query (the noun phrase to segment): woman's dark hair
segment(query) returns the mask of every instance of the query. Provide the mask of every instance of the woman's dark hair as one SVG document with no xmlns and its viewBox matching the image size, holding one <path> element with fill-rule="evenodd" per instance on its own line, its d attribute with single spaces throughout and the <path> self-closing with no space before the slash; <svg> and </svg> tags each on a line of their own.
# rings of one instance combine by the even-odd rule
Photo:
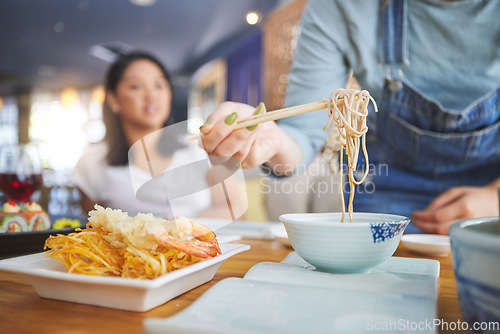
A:
<svg viewBox="0 0 500 334">
<path fill-rule="evenodd" d="M 106 132 L 104 140 L 108 145 L 108 152 L 106 158 L 109 165 L 114 166 L 118 166 L 127 165 L 128 161 L 128 153 L 130 146 L 125 136 L 121 120 L 119 115 L 112 112 L 108 104 L 106 102 L 103 107 L 103 121 L 106 128 Z M 118 85 L 129 65 L 138 60 L 148 60 L 156 64 L 161 70 L 170 87 L 172 92 L 171 107 L 170 105 L 171 112 L 169 117 L 163 126 L 169 125 L 173 123 L 173 88 L 171 82 L 171 78 L 169 73 L 163 64 L 155 57 L 148 53 L 140 51 L 135 51 L 120 56 L 115 62 L 110 65 L 105 78 L 105 86 L 106 92 L 110 92 L 115 93 Z"/>
</svg>

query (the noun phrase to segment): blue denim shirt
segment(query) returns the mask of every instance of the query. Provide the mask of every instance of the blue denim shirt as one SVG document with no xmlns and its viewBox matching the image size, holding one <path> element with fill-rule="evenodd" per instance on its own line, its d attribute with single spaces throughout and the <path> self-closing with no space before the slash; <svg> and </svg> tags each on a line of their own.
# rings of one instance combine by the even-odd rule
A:
<svg viewBox="0 0 500 334">
<path fill-rule="evenodd" d="M 452 112 L 460 112 L 488 93 L 500 87 L 500 1 L 476 0 L 447 1 L 429 0 L 408 0 L 408 58 L 411 64 L 405 70 L 405 80 L 429 100 Z M 347 70 L 350 66 L 362 88 L 368 90 L 377 102 L 381 97 L 385 75 L 384 69 L 379 66 L 380 58 L 378 54 L 381 41 L 380 20 L 380 6 L 378 1 L 354 0 L 309 0 L 302 17 L 301 32 L 290 73 L 285 105 L 290 106 L 327 99 L 334 89 L 345 86 Z M 328 119 L 324 110 L 280 120 L 280 126 L 291 135 L 301 146 L 303 163 L 308 165 L 324 144 L 326 135 L 322 128 Z M 376 132 L 375 121 L 376 113 L 369 113 L 369 131 Z"/>
</svg>

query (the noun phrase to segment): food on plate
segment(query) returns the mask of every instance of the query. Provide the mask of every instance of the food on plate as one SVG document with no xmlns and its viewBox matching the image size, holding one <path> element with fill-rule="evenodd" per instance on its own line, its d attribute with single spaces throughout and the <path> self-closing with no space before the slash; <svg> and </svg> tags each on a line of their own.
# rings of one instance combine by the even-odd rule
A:
<svg viewBox="0 0 500 334">
<path fill-rule="evenodd" d="M 345 212 L 345 208 L 342 185 L 343 167 L 343 154 L 344 148 L 348 159 L 348 173 L 350 189 L 350 194 L 348 210 L 351 223 L 353 220 L 353 211 L 354 187 L 362 183 L 365 179 L 369 170 L 369 163 L 365 136 L 368 129 L 366 122 L 366 118 L 368 114 L 368 106 L 371 100 L 377 112 L 377 106 L 374 100 L 366 90 L 344 89 L 337 89 L 331 93 L 328 103 L 327 111 L 329 114 L 329 121 L 324 127 L 325 131 L 332 122 L 337 128 L 339 133 L 340 147 L 339 153 L 340 159 L 340 190 L 342 209 L 342 216 L 341 221 L 344 222 Z M 353 174 L 356 170 L 357 166 L 360 144 L 365 158 L 365 169 L 363 177 L 359 180 L 355 179 Z M 331 151 L 338 151 L 335 147 Z"/>
<path fill-rule="evenodd" d="M 155 217 L 151 214 L 140 213 L 132 218 L 125 212 L 95 205 L 95 209 L 89 212 L 89 221 L 85 229 L 77 229 L 77 232 L 66 235 L 50 236 L 45 243 L 45 248 L 50 248 L 45 255 L 58 260 L 64 264 L 70 273 L 152 279 L 164 274 L 221 254 L 215 233 L 205 226 L 184 217 L 178 217 L 171 220 Z"/>
<path fill-rule="evenodd" d="M 52 226 L 52 229 L 57 229 L 72 228 L 76 228 L 81 227 L 81 224 L 79 220 L 75 219 L 64 218 L 60 218 L 55 221 Z"/>
<path fill-rule="evenodd" d="M 22 213 L 20 208 L 14 200 L 9 200 L 3 204 L 2 209 L 0 212 L 0 232 L 12 233 L 13 232 L 24 232 L 28 231 L 28 226 L 26 218 L 24 214 Z"/>
<path fill-rule="evenodd" d="M 31 201 L 23 206 L 23 213 L 26 218 L 28 226 L 28 231 L 38 231 L 47 230 L 51 228 L 51 222 L 48 214 L 42 208 L 36 201 Z"/>
<path fill-rule="evenodd" d="M 19 206 L 14 200 L 8 200 L 3 206 L 0 212 L 0 232 L 5 232 L 9 233 L 14 232 L 25 232 L 47 230 L 51 228 L 51 222 L 49 216 L 36 201 L 32 201 L 25 204 L 22 209 Z"/>
</svg>

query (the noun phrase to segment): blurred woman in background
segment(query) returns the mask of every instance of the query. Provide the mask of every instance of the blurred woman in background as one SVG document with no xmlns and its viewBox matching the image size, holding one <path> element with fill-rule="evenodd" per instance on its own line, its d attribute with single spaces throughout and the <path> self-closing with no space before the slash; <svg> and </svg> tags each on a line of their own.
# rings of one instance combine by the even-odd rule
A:
<svg viewBox="0 0 500 334">
<path fill-rule="evenodd" d="M 165 136 L 168 132 L 165 127 L 173 123 L 172 118 L 173 92 L 169 74 L 161 62 L 152 55 L 144 52 L 133 52 L 119 57 L 109 68 L 105 79 L 106 101 L 103 110 L 103 118 L 106 128 L 106 134 L 103 141 L 89 146 L 80 159 L 73 173 L 73 180 L 82 193 L 82 210 L 87 213 L 97 203 L 103 206 L 125 211 L 132 215 L 139 213 L 151 213 L 160 217 L 172 217 L 173 213 L 170 203 L 155 203 L 154 198 L 164 198 L 164 190 L 160 184 L 150 195 L 153 201 L 142 201 L 135 198 L 138 188 L 166 169 L 181 166 L 190 161 L 206 159 L 206 153 L 195 145 L 187 146 L 181 145 L 171 138 L 167 141 Z M 198 189 L 207 189 L 190 196 L 185 200 L 176 200 L 174 215 L 216 217 L 222 215 L 227 206 L 224 195 L 210 190 L 207 178 L 208 169 L 203 173 L 198 173 L 174 182 L 168 187 L 186 187 L 186 183 L 196 183 Z M 147 142 L 147 159 L 140 159 L 140 153 L 129 167 L 129 149 L 136 143 L 145 143 L 144 138 L 149 138 Z M 152 171 L 151 166 L 152 162 L 156 166 L 162 166 L 162 170 Z"/>
</svg>

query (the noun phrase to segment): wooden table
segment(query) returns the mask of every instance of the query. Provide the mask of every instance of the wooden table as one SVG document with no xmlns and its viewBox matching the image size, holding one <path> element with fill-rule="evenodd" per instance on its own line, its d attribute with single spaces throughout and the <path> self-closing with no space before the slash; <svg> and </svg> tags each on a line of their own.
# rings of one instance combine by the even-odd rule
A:
<svg viewBox="0 0 500 334">
<path fill-rule="evenodd" d="M 248 270 L 257 263 L 264 261 L 280 262 L 293 250 L 276 241 L 248 240 L 237 241 L 251 245 L 251 250 L 238 254 L 224 262 L 216 274 L 213 280 L 178 297 L 148 312 L 139 313 L 105 308 L 39 298 L 35 291 L 28 283 L 11 273 L 0 271 L 0 333 L 49 333 L 53 334 L 62 333 L 144 333 L 143 320 L 149 318 L 163 318 L 171 316 L 187 307 L 211 287 L 221 280 L 230 277 L 243 277 Z M 451 260 L 451 254 L 443 258 L 434 258 L 441 263 L 441 271 L 439 281 L 438 310 L 438 318 L 449 323 L 453 322 L 462 321 Z M 394 256 L 411 257 L 417 257 L 408 251 L 404 246 L 400 245 Z M 441 333 L 448 333 L 444 329 Z"/>
</svg>

